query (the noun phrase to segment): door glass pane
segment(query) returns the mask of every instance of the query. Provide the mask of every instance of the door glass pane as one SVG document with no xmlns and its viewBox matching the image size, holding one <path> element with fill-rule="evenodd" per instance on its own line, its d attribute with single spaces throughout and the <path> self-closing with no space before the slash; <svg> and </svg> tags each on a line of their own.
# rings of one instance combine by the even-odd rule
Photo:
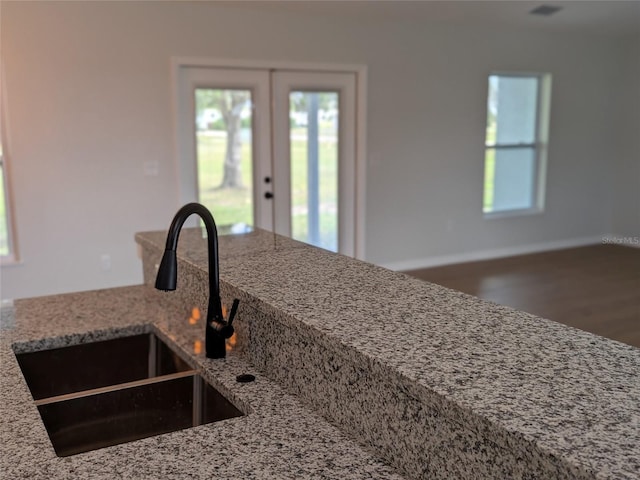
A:
<svg viewBox="0 0 640 480">
<path fill-rule="evenodd" d="M 219 228 L 231 227 L 233 231 L 239 232 L 254 224 L 252 157 L 252 115 L 250 90 L 197 88 L 195 92 L 197 173 L 199 202 L 206 206 L 212 213 Z"/>
<path fill-rule="evenodd" d="M 315 91 L 292 91 L 289 96 L 290 124 L 291 180 L 291 222 L 293 238 L 332 251 L 338 251 L 338 113 L 339 97 L 337 92 Z"/>
</svg>

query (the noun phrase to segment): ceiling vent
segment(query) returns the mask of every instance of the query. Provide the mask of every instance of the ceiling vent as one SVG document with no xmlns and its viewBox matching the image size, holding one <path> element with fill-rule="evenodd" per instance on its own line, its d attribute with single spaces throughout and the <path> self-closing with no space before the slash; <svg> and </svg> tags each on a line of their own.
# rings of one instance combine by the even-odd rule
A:
<svg viewBox="0 0 640 480">
<path fill-rule="evenodd" d="M 562 7 L 550 5 L 543 4 L 533 9 L 529 13 L 533 15 L 538 15 L 547 17 L 552 15 L 563 9 Z"/>
</svg>

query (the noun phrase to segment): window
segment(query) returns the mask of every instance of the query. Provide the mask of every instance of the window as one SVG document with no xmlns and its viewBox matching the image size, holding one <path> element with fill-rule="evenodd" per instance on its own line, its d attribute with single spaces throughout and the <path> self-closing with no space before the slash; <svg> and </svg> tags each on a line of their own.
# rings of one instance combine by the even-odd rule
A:
<svg viewBox="0 0 640 480">
<path fill-rule="evenodd" d="M 503 213 L 524 213 L 541 211 L 543 207 L 544 191 L 544 174 L 546 158 L 546 147 L 548 131 L 548 117 L 550 93 L 550 76 L 545 74 L 490 74 L 488 85 L 487 122 L 486 132 L 483 211 L 488 216 Z"/>
<path fill-rule="evenodd" d="M 13 247 L 11 227 L 9 198 L 7 180 L 6 152 L 3 151 L 2 132 L 2 126 L 0 123 L 0 258 L 1 264 L 15 260 L 15 252 Z"/>
<path fill-rule="evenodd" d="M 9 242 L 8 219 L 7 210 L 8 205 L 5 184 L 4 163 L 1 144 L 0 147 L 0 220 L 0 257 L 3 259 L 9 256 L 10 253 Z"/>
</svg>

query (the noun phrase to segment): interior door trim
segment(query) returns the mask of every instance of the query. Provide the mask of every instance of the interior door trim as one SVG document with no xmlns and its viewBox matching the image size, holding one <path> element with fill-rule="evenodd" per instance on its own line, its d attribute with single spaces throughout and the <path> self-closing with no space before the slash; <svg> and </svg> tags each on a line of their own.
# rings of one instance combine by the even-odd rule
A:
<svg viewBox="0 0 640 480">
<path fill-rule="evenodd" d="M 171 89 L 173 93 L 172 106 L 174 121 L 174 159 L 177 174 L 180 167 L 180 158 L 179 123 L 180 102 L 178 89 L 180 73 L 184 68 L 195 67 L 210 67 L 240 69 L 259 69 L 310 72 L 351 72 L 355 74 L 356 80 L 356 134 L 355 157 L 355 183 L 354 258 L 365 259 L 366 204 L 367 108 L 368 69 L 366 65 L 358 64 L 315 63 L 305 62 L 254 60 L 177 56 L 170 59 Z M 177 207 L 181 204 L 182 198 L 180 194 L 180 175 L 176 177 L 177 187 Z"/>
<path fill-rule="evenodd" d="M 338 165 L 338 252 L 350 256 L 355 255 L 355 221 L 356 217 L 355 204 L 355 142 L 356 136 L 355 105 L 355 75 L 351 72 L 295 72 L 278 70 L 272 73 L 272 86 L 274 106 L 273 134 L 275 139 L 274 143 L 273 166 L 275 179 L 290 178 L 289 107 L 289 95 L 291 91 L 302 90 L 334 91 L 340 94 L 340 115 L 338 136 L 339 140 Z M 279 193 L 275 198 L 277 211 L 291 212 L 291 193 L 289 184 L 278 189 Z M 291 215 L 276 216 L 274 226 L 277 233 L 291 236 Z M 285 195 L 280 194 L 285 189 Z"/>
</svg>

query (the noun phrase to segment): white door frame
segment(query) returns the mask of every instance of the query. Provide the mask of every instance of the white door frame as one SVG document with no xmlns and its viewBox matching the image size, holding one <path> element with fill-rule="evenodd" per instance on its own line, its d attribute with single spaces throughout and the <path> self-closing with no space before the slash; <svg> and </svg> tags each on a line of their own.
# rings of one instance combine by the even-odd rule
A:
<svg viewBox="0 0 640 480">
<path fill-rule="evenodd" d="M 196 128 L 192 117 L 195 110 L 193 91 L 198 88 L 243 88 L 251 91 L 253 107 L 252 116 L 253 125 L 252 140 L 252 178 L 254 206 L 254 225 L 261 228 L 270 228 L 273 224 L 273 210 L 270 202 L 264 202 L 264 178 L 273 176 L 271 170 L 271 114 L 268 104 L 271 96 L 269 74 L 266 70 L 197 68 L 189 67 L 178 72 L 176 93 L 177 101 L 176 119 L 178 175 L 180 204 L 197 201 L 198 188 L 196 159 Z M 266 106 L 266 108 L 256 108 L 255 105 Z"/>
<path fill-rule="evenodd" d="M 334 91 L 339 94 L 338 149 L 338 238 L 338 252 L 350 256 L 355 255 L 355 221 L 357 217 L 355 209 L 355 196 L 353 190 L 355 183 L 355 140 L 357 135 L 355 131 L 355 77 L 354 73 L 299 72 L 279 70 L 273 73 L 272 85 L 274 108 L 273 106 L 274 164 L 274 178 L 277 188 L 279 179 L 290 179 L 291 164 L 289 110 L 289 95 L 291 91 L 301 90 L 314 91 Z M 276 211 L 291 212 L 291 188 L 288 184 L 283 188 L 279 188 L 274 198 Z M 291 215 L 276 215 L 274 227 L 277 233 L 291 236 Z"/>
<path fill-rule="evenodd" d="M 367 67 L 363 65 L 351 64 L 336 64 L 256 60 L 220 59 L 204 57 L 172 57 L 170 62 L 173 98 L 174 138 L 174 154 L 178 186 L 178 205 L 194 200 L 193 195 L 194 178 L 181 180 L 180 168 L 182 163 L 180 159 L 185 157 L 185 145 L 180 139 L 185 137 L 180 134 L 180 121 L 181 115 L 188 106 L 183 105 L 179 93 L 181 72 L 186 68 L 209 67 L 256 70 L 257 69 L 297 71 L 304 72 L 349 72 L 355 74 L 356 92 L 356 109 L 355 114 L 356 124 L 355 161 L 355 190 L 353 199 L 354 207 L 354 257 L 360 259 L 365 259 L 365 242 L 364 235 L 365 231 L 366 171 L 366 107 Z M 191 153 L 195 146 L 191 145 Z"/>
</svg>

